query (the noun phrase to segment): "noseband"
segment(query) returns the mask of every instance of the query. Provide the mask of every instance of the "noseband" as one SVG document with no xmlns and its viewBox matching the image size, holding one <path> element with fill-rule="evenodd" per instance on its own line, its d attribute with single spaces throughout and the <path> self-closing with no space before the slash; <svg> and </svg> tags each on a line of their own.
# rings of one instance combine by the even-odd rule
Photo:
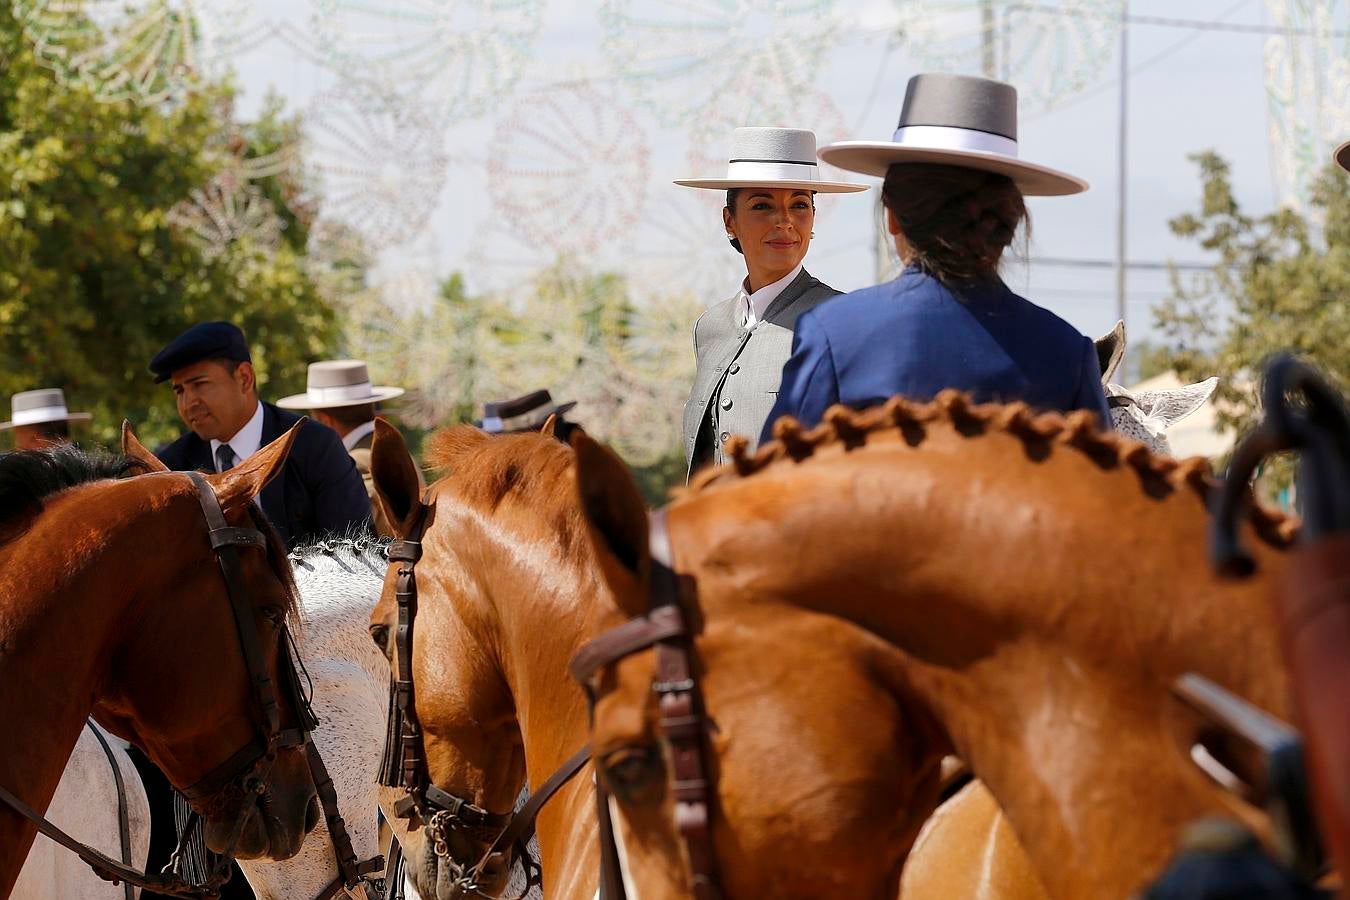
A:
<svg viewBox="0 0 1350 900">
<path fill-rule="evenodd" d="M 496 855 L 510 852 L 512 865 L 521 864 L 527 884 L 515 900 L 520 900 L 542 882 L 542 871 L 527 848 L 539 810 L 589 761 L 589 746 L 584 746 L 558 768 L 520 810 L 512 814 L 496 814 L 436 786 L 429 777 L 422 731 L 416 710 L 412 667 L 414 626 L 418 602 L 415 567 L 422 555 L 422 540 L 428 514 L 435 505 L 429 490 L 420 502 L 417 517 L 406 538 L 391 542 L 387 557 L 398 564 L 394 589 L 398 615 L 394 638 L 394 662 L 387 735 L 379 780 L 382 785 L 403 788 L 406 794 L 394 805 L 395 816 L 425 826 L 432 851 L 462 893 L 486 897 L 478 885 L 483 872 Z M 475 861 L 456 860 L 449 843 L 453 833 L 465 834 L 480 845 L 479 835 L 496 835 L 486 852 Z"/>
<path fill-rule="evenodd" d="M 655 647 L 656 670 L 651 689 L 658 696 L 658 729 L 670 752 L 675 825 L 689 859 L 692 896 L 698 900 L 718 900 L 721 895 L 710 828 L 711 792 L 703 752 L 711 728 L 693 664 L 693 635 L 685 622 L 683 583 L 675 571 L 664 509 L 650 513 L 650 557 L 649 612 L 609 631 L 582 646 L 570 662 L 571 675 L 585 690 L 593 716 L 598 697 L 594 677 L 602 670 L 635 653 Z M 610 814 L 608 790 L 597 777 L 596 792 L 601 848 L 601 900 L 621 900 L 626 896 L 618 859 L 618 847 Z"/>
<path fill-rule="evenodd" d="M 298 728 L 281 729 L 277 686 L 273 684 L 256 631 L 253 606 L 246 591 L 238 548 L 268 549 L 268 538 L 256 528 L 229 526 L 211 484 L 198 472 L 186 472 L 197 490 L 197 497 L 206 522 L 211 547 L 221 569 L 254 701 L 258 733 L 244 746 L 181 793 L 195 806 L 230 789 L 242 797 L 226 849 L 201 885 L 184 880 L 171 866 L 157 875 L 139 872 L 72 838 L 4 788 L 0 786 L 0 800 L 35 825 L 42 834 L 76 854 L 100 876 L 115 883 L 123 882 L 162 894 L 184 897 L 218 897 L 220 888 L 230 877 L 234 851 L 257 801 L 266 788 L 266 779 L 280 749 L 304 746 L 317 722 L 302 689 L 288 648 L 281 687 L 299 718 Z M 289 633 L 283 624 L 281 638 L 284 647 L 290 648 Z"/>
</svg>

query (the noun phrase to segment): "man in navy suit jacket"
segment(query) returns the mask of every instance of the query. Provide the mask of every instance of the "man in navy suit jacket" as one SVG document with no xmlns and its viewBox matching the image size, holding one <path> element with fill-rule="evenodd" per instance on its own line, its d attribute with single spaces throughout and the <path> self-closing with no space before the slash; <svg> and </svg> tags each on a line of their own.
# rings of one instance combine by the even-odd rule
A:
<svg viewBox="0 0 1350 900">
<path fill-rule="evenodd" d="M 172 381 L 179 413 L 191 431 L 156 452 L 171 470 L 226 471 L 289 430 L 300 418 L 259 399 L 249 351 L 242 331 L 228 322 L 211 322 L 195 325 L 164 348 L 149 365 L 158 382 Z M 283 470 L 261 491 L 260 504 L 289 547 L 368 526 L 372 509 L 360 474 L 335 431 L 309 420 L 297 435 Z"/>
<path fill-rule="evenodd" d="M 820 422 L 826 409 L 837 402 L 859 409 L 880 403 L 897 394 L 918 400 L 929 400 L 944 388 L 955 387 L 970 393 L 977 402 L 1022 401 L 1043 410 L 1091 409 L 1108 428 L 1111 418 L 1100 383 L 1100 367 L 1094 343 L 1060 318 L 1012 292 L 997 278 L 963 290 L 959 298 L 938 280 L 911 266 L 893 281 L 830 300 L 799 318 L 792 356 L 784 369 L 778 397 L 760 440 L 771 441 L 773 421 L 789 413 L 809 427 Z"/>
</svg>

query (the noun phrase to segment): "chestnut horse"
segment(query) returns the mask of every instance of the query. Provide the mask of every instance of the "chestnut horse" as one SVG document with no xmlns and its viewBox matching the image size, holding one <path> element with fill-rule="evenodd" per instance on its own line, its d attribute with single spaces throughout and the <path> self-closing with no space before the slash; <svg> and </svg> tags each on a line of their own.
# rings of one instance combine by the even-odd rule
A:
<svg viewBox="0 0 1350 900">
<path fill-rule="evenodd" d="M 0 719 L 11 736 L 0 753 L 0 784 L 39 812 L 47 807 L 87 715 L 144 751 L 179 789 L 195 784 L 260 736 L 259 711 L 242 656 L 237 626 L 194 482 L 184 473 L 168 473 L 122 478 L 137 462 L 100 460 L 72 448 L 12 453 L 0 458 Z M 278 750 L 234 847 L 235 856 L 284 858 L 295 853 L 319 814 L 304 748 Z M 265 553 L 241 547 L 238 569 L 273 685 L 288 662 L 279 641 L 282 625 L 295 611 L 295 598 L 283 547 L 273 532 Z M 267 527 L 253 501 L 269 478 L 280 471 L 294 436 L 293 430 L 228 473 L 206 477 L 231 527 Z M 244 800 L 233 778 L 220 790 L 198 800 L 208 846 L 221 852 L 229 846 Z M 35 834 L 34 825 L 0 803 L 0 897 L 7 897 Z M 281 691 L 282 723 L 296 714 Z"/>
<path fill-rule="evenodd" d="M 465 425 L 436 435 L 427 460 L 445 474 L 433 484 L 421 542 L 424 554 L 416 569 L 418 595 L 412 660 L 417 714 L 421 723 L 428 774 L 434 786 L 498 815 L 509 814 L 526 778 L 532 791 L 587 741 L 585 698 L 566 677 L 568 657 L 592 634 L 609 608 L 593 600 L 601 588 L 577 505 L 572 451 L 548 434 L 492 436 Z M 590 770 L 585 768 L 545 806 L 536 823 L 547 897 L 590 899 L 595 894 L 598 859 Z M 397 431 L 377 418 L 371 465 L 377 498 L 399 537 L 407 537 L 420 500 L 417 473 Z M 418 892 L 428 900 L 462 896 L 450 883 L 452 877 L 420 826 L 411 828 L 402 841 L 408 871 Z M 371 634 L 392 657 L 396 610 L 393 595 L 398 566 L 391 564 L 383 596 L 371 616 Z M 497 836 L 495 831 L 455 830 L 446 848 L 468 868 L 481 859 Z M 477 883 L 483 896 L 499 896 L 512 872 L 504 854 L 484 869 Z M 402 791 L 388 788 L 386 809 Z"/>
<path fill-rule="evenodd" d="M 1204 815 L 1230 814 L 1260 827 L 1261 815 L 1206 778 L 1190 759 L 1197 744 L 1242 776 L 1251 764 L 1169 693 L 1174 678 L 1193 670 L 1286 720 L 1288 682 L 1268 601 L 1270 585 L 1282 575 L 1292 523 L 1258 509 L 1246 525 L 1259 575 L 1240 583 L 1214 575 L 1205 554 L 1211 479 L 1204 461 L 1156 458 L 1141 444 L 1098 432 L 1090 414 L 1034 416 L 1024 405 L 972 407 L 963 396 L 947 392 L 930 405 L 895 400 L 861 415 L 839 407 L 809 434 L 787 419 L 775 425 L 776 442 L 700 479 L 664 511 L 664 526 L 696 640 L 697 673 L 709 721 L 704 753 L 713 785 L 711 838 L 724 896 L 892 896 L 906 846 L 924 806 L 905 801 L 924 784 L 940 754 L 955 751 L 994 794 L 1052 898 L 1126 898 L 1149 881 L 1171 854 L 1182 825 Z M 601 776 L 617 797 L 630 877 L 644 899 L 690 895 L 687 858 L 676 831 L 653 693 L 653 653 L 646 650 L 600 670 L 592 741 Z M 649 610 L 651 561 L 648 520 L 632 478 L 612 453 L 579 444 L 579 481 L 597 556 L 622 613 L 637 618 Z M 901 672 L 872 674 L 868 681 L 891 696 L 875 710 L 840 721 L 838 693 L 791 687 L 784 678 L 850 650 L 835 643 L 845 621 L 859 624 L 904 653 Z M 862 745 L 875 748 L 872 766 L 840 764 Z M 852 807 L 823 802 L 847 784 L 857 791 Z M 895 707 L 908 711 L 908 727 L 896 734 Z"/>
<path fill-rule="evenodd" d="M 438 787 L 496 813 L 505 813 L 526 774 L 533 790 L 587 738 L 584 696 L 565 677 L 567 659 L 614 618 L 597 559 L 592 553 L 575 488 L 575 454 L 547 435 L 489 436 L 464 426 L 436 436 L 429 459 L 447 474 L 436 482 L 417 573 L 418 598 L 414 632 L 414 684 L 431 779 Z M 810 667 L 785 666 L 784 682 L 799 690 L 821 685 L 838 696 L 831 718 L 840 727 L 894 701 L 870 681 L 873 672 L 901 673 L 899 653 L 857 627 L 815 615 L 809 626 L 835 635 Z M 596 893 L 598 857 L 590 771 L 585 770 L 544 808 L 539 823 L 546 896 L 588 900 Z M 406 536 L 419 488 L 397 432 L 379 424 L 371 456 L 378 501 L 387 505 Z M 421 829 L 414 829 L 404 842 L 417 888 L 429 899 L 459 896 L 443 884 L 443 872 Z M 390 653 L 396 620 L 392 566 L 384 594 L 370 621 L 376 642 Z M 933 857 L 948 858 L 970 828 L 971 816 L 956 814 L 955 825 L 932 838 Z M 496 834 L 462 834 L 451 848 L 460 862 L 471 863 L 486 851 Z M 1017 870 L 1018 849 L 1007 850 L 1005 828 L 996 832 L 1006 843 L 978 846 L 996 870 Z M 978 897 L 1039 897 L 1039 887 L 1032 877 L 1016 883 L 1006 880 Z M 837 754 L 837 763 L 859 769 L 874 763 L 875 746 Z M 495 897 L 502 888 L 506 860 L 499 860 L 492 879 L 481 880 L 482 893 Z M 937 765 L 931 783 L 909 800 L 930 811 L 936 799 Z M 892 729 L 881 742 L 904 741 L 907 724 L 897 708 Z M 980 806 L 975 827 L 989 825 L 990 815 Z M 851 787 L 840 805 L 849 806 L 859 798 Z M 890 790 L 894 802 L 908 802 Z"/>
</svg>

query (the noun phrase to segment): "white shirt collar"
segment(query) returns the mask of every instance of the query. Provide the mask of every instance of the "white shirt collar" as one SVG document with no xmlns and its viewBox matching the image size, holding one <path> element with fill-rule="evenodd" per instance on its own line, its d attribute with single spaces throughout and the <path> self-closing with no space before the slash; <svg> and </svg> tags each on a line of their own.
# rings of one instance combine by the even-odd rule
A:
<svg viewBox="0 0 1350 900">
<path fill-rule="evenodd" d="M 349 452 L 362 440 L 367 436 L 373 433 L 375 426 L 374 421 L 372 420 L 355 427 L 342 438 L 342 442 Z"/>
<path fill-rule="evenodd" d="M 263 429 L 264 410 L 262 402 L 257 402 L 254 414 L 246 424 L 229 440 L 224 442 L 214 439 L 210 441 L 213 462 L 216 458 L 216 451 L 223 444 L 228 444 L 236 457 L 236 465 L 250 457 L 260 449 Z"/>
<path fill-rule="evenodd" d="M 786 288 L 802 271 L 803 265 L 799 263 L 794 269 L 781 279 L 763 287 L 752 293 L 747 293 L 747 282 L 743 282 L 739 298 L 744 327 L 752 327 L 760 322 L 769 307 L 782 293 Z"/>
</svg>

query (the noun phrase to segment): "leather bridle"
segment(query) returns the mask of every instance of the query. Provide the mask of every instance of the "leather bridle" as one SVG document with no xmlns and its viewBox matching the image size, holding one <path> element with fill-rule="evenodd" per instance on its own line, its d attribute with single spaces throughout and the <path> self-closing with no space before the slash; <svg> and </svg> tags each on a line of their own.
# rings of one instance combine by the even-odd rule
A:
<svg viewBox="0 0 1350 900">
<path fill-rule="evenodd" d="M 307 745 L 309 733 L 317 724 L 287 651 L 281 687 L 299 719 L 298 727 L 282 729 L 277 687 L 272 680 L 254 622 L 254 609 L 245 587 L 239 552 L 240 548 L 268 551 L 268 538 L 257 528 L 229 526 L 210 482 L 197 472 L 187 472 L 195 487 L 211 544 L 224 580 L 253 697 L 258 731 L 249 742 L 181 793 L 195 806 L 229 789 L 243 796 L 231 830 L 225 853 L 219 857 L 203 883 L 189 883 L 170 866 L 158 874 L 143 873 L 75 840 L 4 788 L 0 786 L 0 801 L 33 823 L 42 834 L 76 854 L 100 876 L 115 883 L 123 882 L 159 893 L 183 897 L 215 897 L 230 876 L 234 851 L 260 795 L 265 791 L 266 779 L 279 750 Z M 289 649 L 289 633 L 283 624 L 280 640 Z M 182 844 L 172 858 L 178 859 Z"/>
<path fill-rule="evenodd" d="M 684 618 L 686 580 L 676 574 L 664 508 L 650 514 L 649 540 L 651 564 L 648 613 L 614 628 L 582 646 L 570 662 L 571 675 L 585 690 L 593 717 L 598 698 L 595 675 L 634 653 L 655 647 L 656 667 L 652 688 L 658 699 L 658 731 L 669 749 L 676 830 L 688 855 L 692 896 L 699 900 L 719 900 L 721 893 L 710 826 L 712 792 L 704 756 L 705 743 L 713 728 L 702 699 L 693 658 L 693 635 Z M 600 895 L 603 900 L 622 900 L 626 895 L 620 870 L 618 846 L 609 807 L 609 793 L 601 776 L 596 781 L 597 815 L 599 819 L 601 852 Z"/>
<path fill-rule="evenodd" d="M 482 874 L 496 855 L 510 852 L 512 865 L 520 864 L 526 876 L 526 886 L 514 900 L 522 900 L 532 888 L 542 883 L 542 871 L 528 849 L 537 816 L 545 804 L 582 769 L 590 757 L 589 746 L 583 746 L 560 766 L 520 810 L 510 814 L 494 814 L 466 798 L 449 793 L 433 783 L 428 772 L 424 742 L 416 708 L 412 667 L 414 627 L 418 602 L 415 566 L 422 556 L 421 541 L 434 500 L 429 490 L 421 501 L 407 536 L 389 544 L 388 559 L 398 564 L 395 582 L 397 611 L 389 720 L 380 777 L 381 785 L 404 788 L 405 794 L 394 806 L 394 815 L 426 828 L 429 847 L 461 893 L 488 898 L 479 885 Z M 482 856 L 470 861 L 456 859 L 450 848 L 450 835 L 457 832 L 475 836 L 496 833 L 492 842 Z M 386 890 L 390 890 L 393 876 L 386 878 Z"/>
</svg>

